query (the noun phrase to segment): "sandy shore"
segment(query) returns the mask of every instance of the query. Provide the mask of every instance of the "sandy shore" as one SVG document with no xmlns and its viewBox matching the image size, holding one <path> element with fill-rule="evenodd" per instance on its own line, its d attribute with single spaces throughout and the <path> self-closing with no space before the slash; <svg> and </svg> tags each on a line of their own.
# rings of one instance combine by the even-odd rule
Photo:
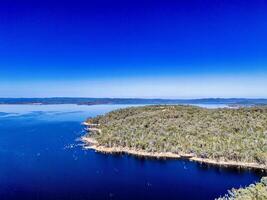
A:
<svg viewBox="0 0 267 200">
<path fill-rule="evenodd" d="M 248 168 L 254 169 L 258 169 L 262 170 L 267 171 L 267 167 L 266 165 L 262 165 L 255 163 L 236 162 L 234 161 L 218 161 L 210 159 L 206 159 L 195 157 L 193 156 L 195 155 L 187 154 L 177 154 L 169 152 L 163 153 L 151 153 L 143 151 L 139 151 L 127 148 L 115 147 L 110 148 L 98 145 L 98 143 L 95 139 L 88 137 L 82 137 L 81 139 L 85 144 L 84 148 L 87 149 L 93 149 L 98 152 L 105 153 L 124 153 L 136 156 L 144 157 L 165 158 L 177 159 L 181 158 L 185 158 L 191 161 L 195 161 L 197 162 L 204 163 L 226 167 Z"/>
<path fill-rule="evenodd" d="M 86 122 L 82 122 L 82 125 L 87 126 L 91 125 L 90 124 Z"/>
</svg>

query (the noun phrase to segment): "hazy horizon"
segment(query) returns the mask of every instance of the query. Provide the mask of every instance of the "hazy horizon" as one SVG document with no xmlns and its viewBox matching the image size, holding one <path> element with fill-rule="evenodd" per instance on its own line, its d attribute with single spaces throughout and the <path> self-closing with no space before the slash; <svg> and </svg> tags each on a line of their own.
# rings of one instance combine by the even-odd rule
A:
<svg viewBox="0 0 267 200">
<path fill-rule="evenodd" d="M 243 97 L 237 98 L 239 97 L 233 98 L 229 97 L 231 98 L 225 97 L 227 98 L 219 97 L 213 97 L 195 98 L 167 98 L 149 97 L 89 97 L 91 96 L 84 97 L 80 97 L 62 96 L 53 96 L 49 97 L 0 97 L 0 99 L 134 99 L 139 100 L 137 99 L 144 100 L 183 100 L 218 100 L 229 100 L 234 99 L 239 100 L 237 99 L 252 100 L 258 100 L 262 99 L 263 100 L 267 100 L 267 98 L 249 98 Z"/>
</svg>

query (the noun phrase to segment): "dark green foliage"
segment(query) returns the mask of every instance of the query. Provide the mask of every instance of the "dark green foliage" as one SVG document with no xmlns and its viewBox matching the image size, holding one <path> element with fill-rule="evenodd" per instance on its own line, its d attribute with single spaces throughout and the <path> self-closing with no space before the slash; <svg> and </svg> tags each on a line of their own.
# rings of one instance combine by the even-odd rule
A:
<svg viewBox="0 0 267 200">
<path fill-rule="evenodd" d="M 229 161 L 252 162 L 260 164 L 267 164 L 267 107 L 258 107 L 231 109 L 208 109 L 192 106 L 159 106 L 150 106 L 122 109 L 111 112 L 103 116 L 99 116 L 88 120 L 89 123 L 99 123 L 102 133 L 95 132 L 91 134 L 101 145 L 109 147 L 127 147 L 138 150 L 144 150 L 150 152 L 190 153 L 198 157 L 219 160 Z"/>
<path fill-rule="evenodd" d="M 223 197 L 216 199 L 219 200 L 266 200 L 267 198 L 267 177 L 263 177 L 259 183 L 253 184 L 245 188 L 236 189 L 232 189 L 232 190 L 228 192 L 228 194 Z"/>
</svg>

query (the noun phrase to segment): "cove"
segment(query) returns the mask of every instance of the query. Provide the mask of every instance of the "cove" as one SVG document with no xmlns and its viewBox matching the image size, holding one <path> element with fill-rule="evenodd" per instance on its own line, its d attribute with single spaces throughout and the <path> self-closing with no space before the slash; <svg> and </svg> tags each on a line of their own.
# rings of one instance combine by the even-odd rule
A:
<svg viewBox="0 0 267 200">
<path fill-rule="evenodd" d="M 0 105 L 0 112 L 5 114 L 0 115 L 0 200 L 21 199 L 25 200 L 38 199 L 55 199 L 66 200 L 73 199 L 77 200 L 86 199 L 183 199 L 213 199 L 224 194 L 233 187 L 246 186 L 260 179 L 264 175 L 256 171 L 214 167 L 185 160 L 163 160 L 139 158 L 123 154 L 117 155 L 112 155 L 97 153 L 92 150 L 83 150 L 82 143 L 78 139 L 85 133 L 81 124 L 87 117 L 91 117 L 129 105 L 103 105 L 89 106 L 67 105 Z"/>
</svg>

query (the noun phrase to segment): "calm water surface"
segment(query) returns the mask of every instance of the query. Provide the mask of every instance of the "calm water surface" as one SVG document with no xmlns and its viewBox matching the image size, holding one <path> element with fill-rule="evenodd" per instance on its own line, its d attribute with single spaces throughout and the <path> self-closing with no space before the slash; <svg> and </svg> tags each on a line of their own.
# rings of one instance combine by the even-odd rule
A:
<svg viewBox="0 0 267 200">
<path fill-rule="evenodd" d="M 81 143 L 77 139 L 85 133 L 80 123 L 90 116 L 95 116 L 128 105 L 106 105 L 88 106 L 66 105 L 0 105 L 0 200 L 7 200 L 15 199 L 26 200 L 38 199 L 47 200 L 54 199 L 58 200 L 73 199 L 77 200 L 86 199 L 180 199 L 213 199 L 225 193 L 229 189 L 233 187 L 245 186 L 260 179 L 262 174 L 250 171 L 240 171 L 207 166 L 184 160 L 166 160 L 138 159 L 134 157 L 125 155 L 108 155 L 96 153 L 92 150 L 82 150 Z"/>
</svg>

